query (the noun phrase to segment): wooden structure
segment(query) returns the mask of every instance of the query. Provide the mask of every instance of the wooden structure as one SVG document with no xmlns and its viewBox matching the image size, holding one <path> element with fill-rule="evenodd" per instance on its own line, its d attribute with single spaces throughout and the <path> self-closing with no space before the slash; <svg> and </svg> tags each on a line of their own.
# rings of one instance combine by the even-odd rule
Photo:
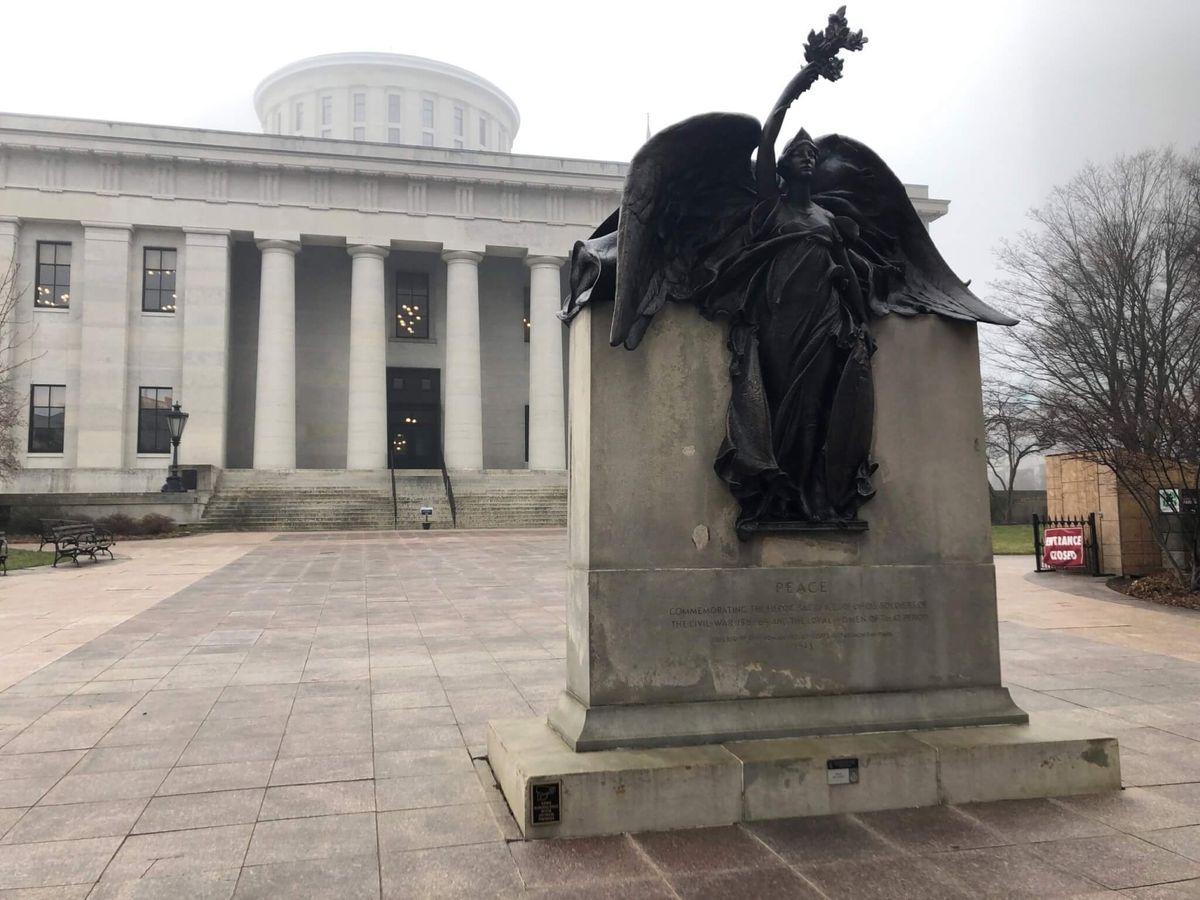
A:
<svg viewBox="0 0 1200 900">
<path fill-rule="evenodd" d="M 1052 519 L 1083 518 L 1094 511 L 1098 517 L 1098 535 L 1101 572 L 1122 575 L 1142 575 L 1164 568 L 1162 552 L 1154 536 L 1153 524 L 1144 514 L 1132 494 L 1118 483 L 1113 472 L 1106 467 L 1073 454 L 1047 454 L 1046 462 L 1047 513 Z"/>
</svg>

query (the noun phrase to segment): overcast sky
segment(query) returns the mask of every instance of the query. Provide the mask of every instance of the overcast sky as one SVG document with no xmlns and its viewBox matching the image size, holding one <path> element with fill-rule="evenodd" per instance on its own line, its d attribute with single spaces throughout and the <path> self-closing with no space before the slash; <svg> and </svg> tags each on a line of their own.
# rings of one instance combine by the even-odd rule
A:
<svg viewBox="0 0 1200 900">
<path fill-rule="evenodd" d="M 457 64 L 490 79 L 513 97 L 523 116 L 516 152 L 628 160 L 644 138 L 646 113 L 656 129 L 692 114 L 712 110 L 744 111 L 761 117 L 802 62 L 802 44 L 809 28 L 822 26 L 837 0 L 778 2 L 507 2 L 379 2 L 363 0 L 348 4 L 76 2 L 52 4 L 6 4 L 3 26 L 7 36 L 0 60 L 0 108 L 6 111 L 257 131 L 251 98 L 257 82 L 283 64 L 314 54 L 368 50 L 421 55 Z M 996 275 L 992 252 L 1000 240 L 1023 227 L 1025 212 L 1086 162 L 1169 142 L 1184 150 L 1200 143 L 1200 0 L 905 0 L 860 0 L 847 4 L 851 28 L 863 28 L 870 41 L 862 53 L 848 54 L 843 81 L 819 84 L 792 108 L 781 143 L 803 123 L 813 135 L 837 130 L 871 144 L 906 182 L 927 183 L 933 196 L 952 200 L 950 215 L 933 227 L 933 236 L 952 266 L 984 296 Z"/>
</svg>

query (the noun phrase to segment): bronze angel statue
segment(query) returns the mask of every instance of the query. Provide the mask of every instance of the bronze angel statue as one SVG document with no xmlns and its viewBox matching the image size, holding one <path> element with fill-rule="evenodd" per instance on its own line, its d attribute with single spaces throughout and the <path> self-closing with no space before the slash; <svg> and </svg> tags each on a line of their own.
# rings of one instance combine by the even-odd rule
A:
<svg viewBox="0 0 1200 900">
<path fill-rule="evenodd" d="M 891 313 L 907 316 L 931 313 L 955 319 L 1009 325 L 1017 322 L 979 301 L 945 263 L 913 208 L 902 183 L 874 152 L 855 140 L 835 134 L 814 139 L 802 128 L 776 159 L 775 144 L 788 108 L 821 77 L 834 81 L 841 77 L 840 50 L 860 50 L 868 39 L 848 29 L 844 6 L 831 16 L 824 32 L 811 32 L 805 47 L 806 65 L 786 87 L 764 124 L 745 114 L 714 113 L 694 116 L 650 138 L 631 162 L 620 207 L 590 238 L 575 245 L 571 262 L 571 288 L 562 316 L 568 321 L 583 304 L 614 300 L 610 344 L 636 349 L 656 312 L 668 301 L 691 303 L 707 318 L 727 321 L 731 384 L 726 433 L 714 466 L 740 504 L 736 532 L 743 539 L 761 530 L 863 528 L 857 509 L 873 495 L 871 450 L 874 413 L 871 319 Z"/>
</svg>

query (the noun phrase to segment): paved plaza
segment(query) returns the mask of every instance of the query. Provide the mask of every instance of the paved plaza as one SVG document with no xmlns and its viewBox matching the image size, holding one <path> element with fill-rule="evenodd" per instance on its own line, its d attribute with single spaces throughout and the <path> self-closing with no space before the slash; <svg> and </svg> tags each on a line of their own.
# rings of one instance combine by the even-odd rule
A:
<svg viewBox="0 0 1200 900">
<path fill-rule="evenodd" d="M 1069 575 L 1032 576 L 1027 558 L 998 559 L 1005 678 L 1019 704 L 1042 719 L 1073 723 L 1120 739 L 1126 790 L 1113 796 L 1009 802 L 765 823 L 719 829 L 557 842 L 522 843 L 483 758 L 487 719 L 543 715 L 563 682 L 565 532 L 433 532 L 314 535 L 221 535 L 124 545 L 113 563 L 15 573 L 0 584 L 0 898 L 220 898 L 651 897 L 849 898 L 1074 897 L 1200 898 L 1200 613 L 1142 605 Z"/>
</svg>

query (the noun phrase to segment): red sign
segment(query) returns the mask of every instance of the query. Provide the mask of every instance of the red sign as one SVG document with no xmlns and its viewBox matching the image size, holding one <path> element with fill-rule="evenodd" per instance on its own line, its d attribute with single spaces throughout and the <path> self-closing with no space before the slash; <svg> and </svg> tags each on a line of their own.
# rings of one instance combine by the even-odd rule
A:
<svg viewBox="0 0 1200 900">
<path fill-rule="evenodd" d="M 1059 568 L 1082 568 L 1085 564 L 1084 539 L 1084 530 L 1082 526 L 1063 527 L 1045 528 L 1043 536 L 1043 564 L 1048 567 Z"/>
</svg>

